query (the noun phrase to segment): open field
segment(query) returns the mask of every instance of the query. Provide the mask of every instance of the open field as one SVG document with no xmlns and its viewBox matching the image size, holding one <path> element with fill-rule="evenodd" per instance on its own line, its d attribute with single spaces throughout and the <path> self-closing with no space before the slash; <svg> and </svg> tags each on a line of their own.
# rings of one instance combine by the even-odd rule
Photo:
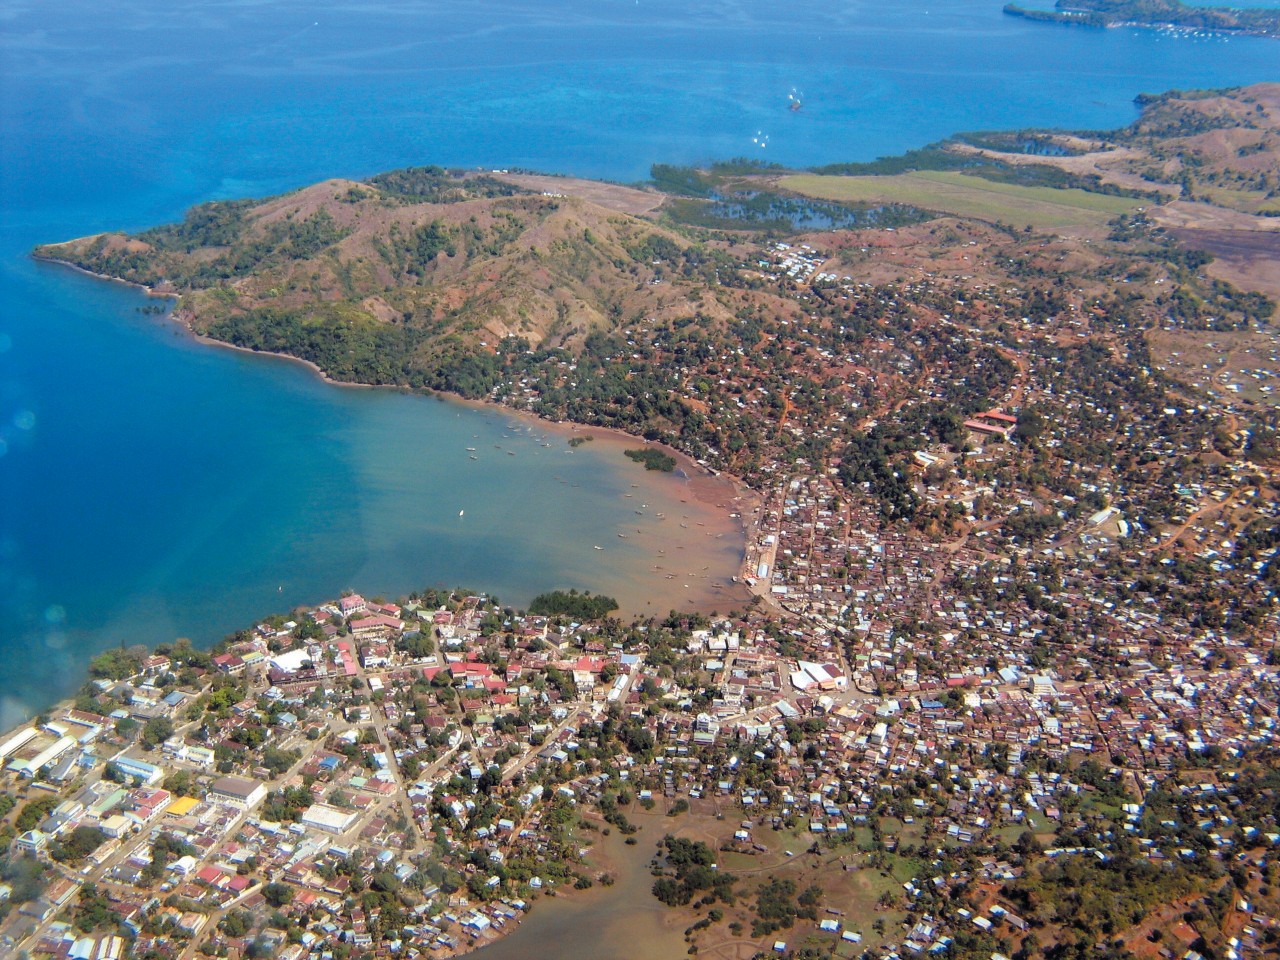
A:
<svg viewBox="0 0 1280 960">
<path fill-rule="evenodd" d="M 1141 201 L 1092 193 L 1076 189 L 1059 189 L 1002 184 L 955 172 L 924 171 L 915 173 L 878 177 L 857 177 L 802 175 L 780 178 L 779 186 L 806 196 L 837 201 L 899 203 L 961 216 L 1051 231 L 1096 230 L 1118 215 L 1130 212 L 1143 205 Z"/>
<path fill-rule="evenodd" d="M 1235 396 L 1248 401 L 1275 405 L 1280 403 L 1277 382 L 1280 377 L 1280 353 L 1271 334 L 1265 332 L 1190 331 L 1163 328 L 1147 334 L 1157 368 L 1196 389 L 1220 396 Z"/>
<path fill-rule="evenodd" d="M 830 845 L 820 841 L 818 853 L 811 851 L 817 837 L 807 829 L 806 821 L 777 829 L 755 818 L 749 843 L 735 844 L 732 833 L 740 827 L 741 811 L 721 812 L 716 799 L 695 800 L 688 812 L 672 818 L 661 813 L 668 803 L 660 800 L 657 809 L 647 812 L 635 801 L 626 810 L 628 818 L 641 829 L 638 847 L 651 852 L 653 843 L 664 834 L 700 841 L 717 851 L 718 868 L 738 876 L 736 905 L 719 904 L 723 917 L 694 938 L 700 956 L 724 960 L 745 960 L 781 939 L 793 950 L 806 946 L 834 951 L 833 956 L 851 957 L 901 936 L 899 926 L 906 914 L 901 882 L 919 874 L 920 863 L 888 853 L 880 863 L 853 843 Z M 838 918 L 843 928 L 862 934 L 861 944 L 841 942 L 837 934 L 819 930 L 817 921 L 800 919 L 792 926 L 754 938 L 751 930 L 757 889 L 774 877 L 792 880 L 799 891 L 814 883 L 823 890 L 819 919 Z M 686 907 L 668 911 L 676 928 L 687 927 L 707 914 L 702 908 Z M 923 838 L 923 823 L 904 825 L 899 821 L 887 819 L 881 824 L 887 835 L 905 829 L 912 842 Z"/>
<path fill-rule="evenodd" d="M 1203 249 L 1214 255 L 1216 260 L 1206 268 L 1209 274 L 1241 288 L 1262 293 L 1274 299 L 1280 298 L 1280 230 L 1221 230 L 1185 227 L 1172 229 L 1172 233 L 1187 247 Z"/>
</svg>

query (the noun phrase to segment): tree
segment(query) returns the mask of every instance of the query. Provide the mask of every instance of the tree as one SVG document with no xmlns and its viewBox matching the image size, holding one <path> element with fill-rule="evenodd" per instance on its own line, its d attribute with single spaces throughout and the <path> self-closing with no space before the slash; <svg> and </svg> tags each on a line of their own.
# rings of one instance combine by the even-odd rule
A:
<svg viewBox="0 0 1280 960">
<path fill-rule="evenodd" d="M 143 743 L 152 748 L 162 743 L 173 735 L 174 729 L 172 722 L 169 718 L 160 716 L 149 719 L 144 726 L 142 736 Z"/>
<path fill-rule="evenodd" d="M 75 828 L 65 840 L 50 845 L 50 855 L 60 862 L 78 862 L 98 848 L 106 839 L 106 835 L 98 828 L 83 825 Z"/>
<path fill-rule="evenodd" d="M 35 828 L 46 818 L 59 803 L 58 797 L 46 795 L 35 799 L 27 803 L 20 812 L 15 821 L 15 827 L 19 833 L 25 832 Z"/>
<path fill-rule="evenodd" d="M 178 770 L 170 774 L 163 783 L 163 788 L 176 796 L 189 796 L 192 786 L 190 771 Z"/>
<path fill-rule="evenodd" d="M 268 884 L 263 888 L 262 893 L 267 902 L 273 907 L 280 908 L 289 903 L 294 898 L 294 889 L 286 884 L 274 882 Z"/>
</svg>

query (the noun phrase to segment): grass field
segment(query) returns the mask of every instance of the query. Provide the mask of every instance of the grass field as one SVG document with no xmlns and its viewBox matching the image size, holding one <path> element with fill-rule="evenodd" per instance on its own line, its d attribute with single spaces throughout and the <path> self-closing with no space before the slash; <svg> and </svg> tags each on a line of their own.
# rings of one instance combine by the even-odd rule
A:
<svg viewBox="0 0 1280 960">
<path fill-rule="evenodd" d="M 916 173 L 877 177 L 857 177 L 800 175 L 781 178 L 779 186 L 805 196 L 837 201 L 900 203 L 949 214 L 1047 231 L 1099 228 L 1118 215 L 1132 211 L 1143 205 L 1143 201 L 1092 193 L 1081 190 L 1023 186 L 999 183 L 956 172 L 925 171 Z"/>
</svg>

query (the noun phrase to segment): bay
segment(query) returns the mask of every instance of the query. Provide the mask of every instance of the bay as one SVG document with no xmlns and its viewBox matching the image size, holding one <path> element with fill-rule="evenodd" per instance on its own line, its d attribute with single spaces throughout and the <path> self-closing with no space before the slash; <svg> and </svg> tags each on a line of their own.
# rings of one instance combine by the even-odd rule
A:
<svg viewBox="0 0 1280 960">
<path fill-rule="evenodd" d="M 29 261 L 32 244 L 171 220 L 196 201 L 274 193 L 330 176 L 361 176 L 413 163 L 526 168 L 633 181 L 654 162 L 690 162 L 744 155 L 795 165 L 870 158 L 915 147 L 958 130 L 1031 126 L 1110 127 L 1129 121 L 1136 92 L 1275 80 L 1276 40 L 1175 37 L 1142 30 L 1075 30 L 1009 19 L 989 0 L 826 3 L 720 0 L 694 5 L 665 0 L 384 2 L 371 4 L 206 0 L 183 4 L 15 0 L 0 8 L 0 452 L 0 723 L 47 703 L 78 685 L 88 656 L 108 645 L 189 637 L 205 644 L 258 616 L 350 587 L 390 594 L 434 583 L 465 583 L 519 603 L 546 586 L 632 584 L 663 534 L 645 533 L 646 545 L 619 542 L 632 474 L 612 451 L 552 452 L 527 433 L 478 479 L 464 447 L 491 450 L 511 428 L 505 416 L 387 392 L 335 389 L 297 365 L 200 346 L 147 313 L 141 293 Z"/>
</svg>

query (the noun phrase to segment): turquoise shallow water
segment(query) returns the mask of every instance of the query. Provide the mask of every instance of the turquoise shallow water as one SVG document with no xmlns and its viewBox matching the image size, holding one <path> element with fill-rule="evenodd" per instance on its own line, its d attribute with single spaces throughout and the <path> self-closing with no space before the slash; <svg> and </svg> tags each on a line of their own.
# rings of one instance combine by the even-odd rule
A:
<svg viewBox="0 0 1280 960">
<path fill-rule="evenodd" d="M 863 3 L 630 0 L 349 4 L 196 0 L 189 4 L 14 1 L 0 9 L 0 628 L 0 721 L 78 685 L 87 656 L 107 645 L 190 636 L 205 643 L 263 613 L 350 587 L 394 593 L 422 584 L 467 582 L 518 602 L 549 585 L 604 586 L 638 564 L 619 542 L 608 560 L 592 548 L 627 519 L 626 475 L 598 452 L 556 461 L 536 440 L 477 477 L 460 453 L 473 435 L 502 444 L 506 419 L 414 397 L 327 387 L 296 365 L 196 346 L 139 309 L 139 293 L 31 262 L 25 252 L 37 242 L 170 220 L 199 200 L 273 193 L 331 175 L 357 176 L 412 163 L 524 167 L 625 180 L 642 178 L 652 162 L 688 162 L 750 153 L 791 165 L 866 158 L 914 147 L 959 129 L 1054 125 L 1104 128 L 1129 121 L 1135 92 L 1276 79 L 1277 41 L 1172 38 L 1144 31 L 1093 31 L 1037 26 L 1001 16 L 998 1 Z M 799 114 L 785 109 L 793 90 L 805 101 Z"/>
</svg>

